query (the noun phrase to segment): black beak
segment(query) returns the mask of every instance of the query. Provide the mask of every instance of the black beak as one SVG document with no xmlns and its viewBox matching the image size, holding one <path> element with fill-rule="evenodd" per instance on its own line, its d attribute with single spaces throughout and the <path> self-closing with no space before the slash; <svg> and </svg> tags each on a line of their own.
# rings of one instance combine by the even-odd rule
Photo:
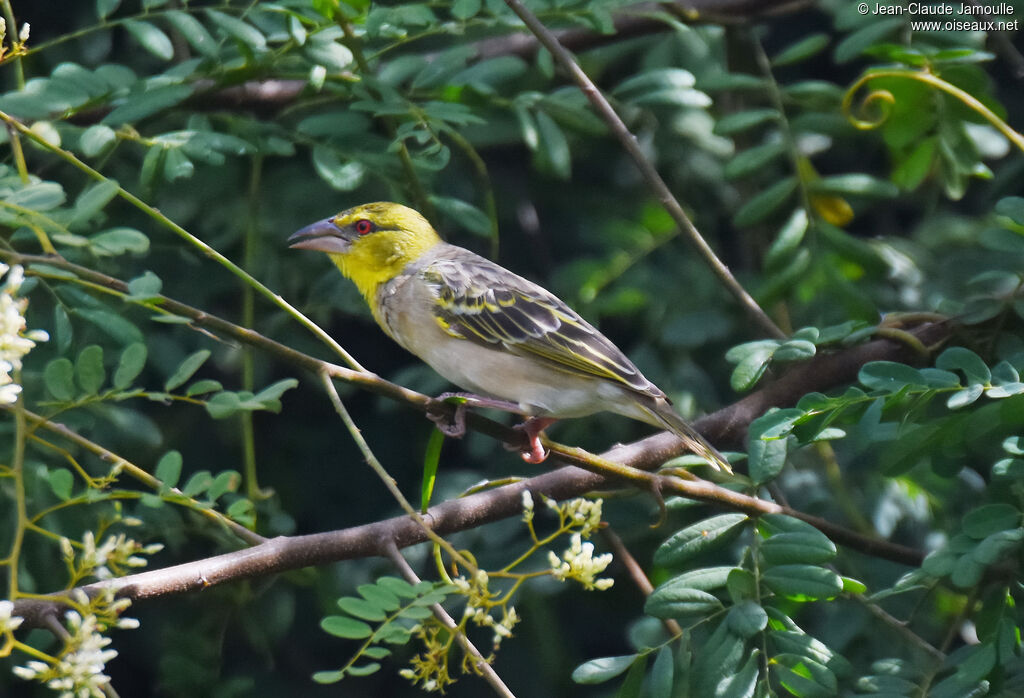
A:
<svg viewBox="0 0 1024 698">
<path fill-rule="evenodd" d="M 313 250 L 331 253 L 344 253 L 349 251 L 350 243 L 343 235 L 341 229 L 334 223 L 332 218 L 327 218 L 307 226 L 291 235 L 288 239 L 290 248 L 299 249 Z"/>
</svg>

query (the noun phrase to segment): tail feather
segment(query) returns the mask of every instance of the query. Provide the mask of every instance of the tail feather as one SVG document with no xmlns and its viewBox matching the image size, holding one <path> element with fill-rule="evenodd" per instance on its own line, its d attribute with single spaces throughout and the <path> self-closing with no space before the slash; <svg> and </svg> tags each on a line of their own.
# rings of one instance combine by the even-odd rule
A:
<svg viewBox="0 0 1024 698">
<path fill-rule="evenodd" d="M 666 403 L 657 403 L 652 406 L 644 406 L 643 408 L 652 418 L 651 423 L 662 426 L 680 438 L 689 450 L 708 461 L 713 467 L 731 474 L 733 472 L 726 458 L 686 421 L 672 410 Z"/>
</svg>

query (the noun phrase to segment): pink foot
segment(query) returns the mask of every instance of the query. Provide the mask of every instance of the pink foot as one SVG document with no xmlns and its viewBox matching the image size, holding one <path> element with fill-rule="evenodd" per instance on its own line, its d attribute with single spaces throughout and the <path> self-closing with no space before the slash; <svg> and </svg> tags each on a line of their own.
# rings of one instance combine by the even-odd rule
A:
<svg viewBox="0 0 1024 698">
<path fill-rule="evenodd" d="M 521 453 L 521 456 L 525 462 L 533 464 L 538 464 L 543 462 L 548 456 L 540 441 L 539 434 L 547 427 L 558 420 L 546 417 L 531 417 L 521 424 L 515 427 L 525 432 L 528 440 L 529 448 Z"/>
</svg>

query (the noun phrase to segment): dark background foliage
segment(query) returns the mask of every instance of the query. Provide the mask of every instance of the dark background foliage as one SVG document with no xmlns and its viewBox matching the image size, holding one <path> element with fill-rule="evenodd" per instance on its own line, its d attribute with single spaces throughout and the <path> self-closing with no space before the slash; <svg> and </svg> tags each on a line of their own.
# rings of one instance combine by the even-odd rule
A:
<svg viewBox="0 0 1024 698">
<path fill-rule="evenodd" d="M 554 291 L 602 329 L 690 416 L 721 408 L 801 359 L 868 339 L 885 313 L 940 312 L 960 318 L 952 344 L 968 347 L 993 374 L 973 380 L 968 359 L 940 363 L 974 399 L 946 404 L 955 386 L 934 374 L 904 374 L 888 365 L 861 377 L 861 394 L 832 390 L 833 402 L 776 416 L 785 449 L 757 462 L 767 476 L 737 486 L 864 533 L 948 556 L 923 572 L 844 548 L 822 568 L 865 583 L 870 594 L 896 588 L 880 606 L 948 656 L 945 664 L 927 655 L 850 586 L 831 601 L 776 588 L 764 601 L 769 625 L 727 647 L 714 669 L 737 677 L 760 667 L 755 694 L 913 693 L 944 684 L 945 695 L 1012 694 L 1019 679 L 1018 547 L 1007 546 L 985 578 L 990 559 L 949 580 L 969 545 L 960 524 L 967 512 L 996 503 L 1017 513 L 1004 527 L 980 525 L 985 535 L 1020 530 L 1020 466 L 992 464 L 1014 458 L 1023 412 L 1010 372 L 1023 369 L 1021 151 L 956 96 L 903 76 L 870 82 L 859 94 L 885 86 L 894 99 L 887 122 L 859 131 L 841 108 L 843 94 L 868 68 L 932 72 L 1021 126 L 1020 33 L 922 32 L 841 1 L 780 8 L 777 16 L 755 17 L 736 4 L 720 3 L 689 21 L 662 8 L 601 1 L 528 3 L 576 52 L 581 66 L 606 92 L 706 239 L 785 332 L 821 327 L 795 344 L 745 345 L 764 337 L 702 263 L 601 121 L 546 53 L 513 42 L 525 32 L 502 2 L 341 4 L 321 0 L 239 3 L 12 1 L 18 23 L 30 22 L 29 54 L 0 68 L 0 109 L 44 133 L 227 257 L 307 314 L 372 372 L 430 395 L 448 389 L 443 381 L 381 335 L 354 289 L 321 256 L 287 249 L 286 236 L 308 223 L 367 200 L 397 200 L 423 209 L 448 240 L 485 254 Z M 149 471 L 172 449 L 183 454 L 183 483 L 198 471 L 246 473 L 247 452 L 259 478 L 239 482 L 217 503 L 268 537 L 340 529 L 399 514 L 312 377 L 272 356 L 179 324 L 154 324 L 150 309 L 52 279 L 32 291 L 27 326 L 52 333 L 25 361 L 26 406 L 47 415 L 62 407 L 45 378 L 46 365 L 95 343 L 104 348 L 109 374 L 125 345 L 143 339 L 149 358 L 136 383 L 155 393 L 191 353 L 212 352 L 195 377 L 254 392 L 291 377 L 299 384 L 258 409 L 213 419 L 202 403 L 137 399 L 69 405 L 54 418 Z M 344 562 L 135 604 L 142 629 L 112 634 L 119 657 L 106 667 L 120 696 L 407 695 L 416 690 L 396 674 L 409 656 L 398 654 L 373 676 L 320 687 L 310 674 L 343 664 L 353 647 L 317 627 L 338 597 L 394 569 L 383 559 Z M 310 332 L 153 218 L 118 198 L 52 240 L 65 259 L 127 281 L 152 271 L 167 295 L 317 357 L 337 360 Z M 593 657 L 631 655 L 655 643 L 660 627 L 617 560 L 612 590 L 594 593 L 544 580 L 525 587 L 515 605 L 524 618 L 494 666 L 519 696 L 612 695 L 616 688 L 573 683 L 572 668 Z M 410 498 L 416 499 L 431 422 L 391 400 L 339 386 L 365 438 Z M 605 500 L 605 517 L 657 586 L 699 564 L 658 564 L 655 551 L 676 531 L 724 510 L 676 498 L 661 526 L 654 497 L 627 490 Z M 167 544 L 149 563 L 158 568 L 238 548 L 238 542 L 180 507 L 145 500 L 124 502 L 122 510 L 143 520 L 133 537 Z M 474 482 L 541 473 L 479 433 L 444 443 L 436 501 L 456 496 Z M 701 674 L 712 660 L 725 612 L 686 613 L 668 612 L 691 632 L 674 644 L 677 690 L 712 696 Z M 646 427 L 607 414 L 555 426 L 554 438 L 596 451 L 648 434 Z M 502 567 L 527 538 L 522 522 L 512 519 L 453 536 L 484 567 Z M 56 544 L 31 535 L 22 553 L 23 591 L 46 593 L 66 585 Z M 23 137 L 29 172 L 63 187 L 67 201 L 49 210 L 57 220 L 93 182 Z M 758 546 L 777 532 L 748 526 L 698 563 L 761 570 Z M 116 505 L 102 498 L 46 519 L 46 528 L 77 541 Z M 26 461 L 31 508 L 54 503 L 52 471 L 69 465 L 36 447 Z M 114 227 L 134 228 L 149 240 L 115 254 L 99 249 L 91 236 Z M 18 218 L 4 218 L 4 249 L 38 255 L 38 237 Z M 118 88 L 57 77 L 68 63 L 98 76 L 101 66 L 123 65 Z M 784 647 L 779 639 L 789 617 L 826 649 Z M 47 695 L 5 672 L 0 681 L 8 695 Z M 449 695 L 480 695 L 489 690 L 477 678 L 462 677 Z M 197 21 L 215 44 L 201 49 L 202 34 L 166 13 L 177 7 Z M 435 578 L 426 547 L 407 554 L 420 576 Z M 718 595 L 732 610 L 752 601 L 732 586 Z M 662 670 L 648 664 L 647 695 L 656 695 Z M 843 428 L 844 438 L 813 443 L 824 427 Z M 213 17 L 208 7 L 246 21 L 247 30 Z M 80 453 L 90 474 L 106 472 L 99 460 Z M 44 648 L 53 642 L 38 629 L 27 640 Z M 5 178 L 17 162 L 4 144 Z M 717 695 L 755 695 L 728 684 Z M 971 671 L 956 672 L 957 658 L 974 660 Z M 878 119 L 874 102 L 856 117 Z M 300 46 L 288 17 L 308 38 Z"/>
</svg>

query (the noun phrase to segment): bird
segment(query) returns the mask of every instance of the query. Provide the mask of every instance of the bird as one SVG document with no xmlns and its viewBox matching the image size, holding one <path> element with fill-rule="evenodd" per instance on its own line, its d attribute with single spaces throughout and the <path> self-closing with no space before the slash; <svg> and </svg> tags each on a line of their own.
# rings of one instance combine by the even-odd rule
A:
<svg viewBox="0 0 1024 698">
<path fill-rule="evenodd" d="M 728 461 L 672 408 L 669 398 L 637 368 L 618 347 L 555 295 L 538 285 L 469 250 L 444 242 L 426 218 L 414 209 L 391 201 L 361 204 L 302 228 L 289 237 L 290 248 L 325 252 L 342 273 L 354 283 L 368 305 L 377 324 L 388 336 L 457 386 L 484 398 L 481 404 L 506 407 L 528 418 L 520 427 L 526 432 L 528 447 L 521 456 L 530 463 L 540 463 L 548 456 L 540 442 L 540 433 L 558 419 L 582 417 L 606 410 L 672 432 L 692 451 L 716 468 L 731 472 Z"/>
</svg>

